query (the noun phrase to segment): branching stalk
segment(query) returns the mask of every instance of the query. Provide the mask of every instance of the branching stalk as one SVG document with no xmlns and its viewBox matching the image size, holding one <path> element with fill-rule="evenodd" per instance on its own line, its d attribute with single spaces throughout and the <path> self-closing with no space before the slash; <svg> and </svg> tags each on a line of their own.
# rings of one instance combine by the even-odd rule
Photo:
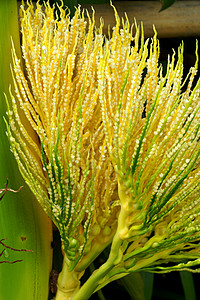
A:
<svg viewBox="0 0 200 300">
<path fill-rule="evenodd" d="M 61 273 L 59 275 L 57 285 L 57 293 L 55 299 L 56 300 L 67 300 L 73 298 L 73 295 L 75 295 L 79 289 L 80 287 L 80 279 L 82 276 L 84 272 L 76 272 L 75 270 L 71 271 L 68 270 L 70 262 L 67 257 L 65 253 L 64 255 L 63 264 Z"/>
</svg>

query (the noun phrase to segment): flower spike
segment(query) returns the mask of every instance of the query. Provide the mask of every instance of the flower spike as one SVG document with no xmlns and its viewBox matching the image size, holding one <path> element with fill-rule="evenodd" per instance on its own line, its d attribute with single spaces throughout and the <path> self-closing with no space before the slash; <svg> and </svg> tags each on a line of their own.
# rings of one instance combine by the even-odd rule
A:
<svg viewBox="0 0 200 300">
<path fill-rule="evenodd" d="M 97 78 L 98 68 L 98 61 L 104 38 L 101 34 L 101 30 L 95 29 L 94 14 L 91 19 L 87 12 L 88 28 L 84 15 L 78 7 L 72 20 L 60 5 L 60 20 L 54 18 L 54 9 L 47 3 L 44 14 L 41 7 L 38 3 L 34 14 L 31 3 L 26 10 L 22 5 L 21 12 L 22 51 L 26 70 L 26 75 L 13 47 L 13 77 L 15 88 L 15 94 L 11 93 L 12 103 L 8 113 L 9 119 L 8 132 L 12 149 L 22 174 L 27 183 L 45 211 L 55 224 L 60 232 L 64 252 L 67 258 L 69 270 L 73 270 L 82 258 L 83 270 L 94 254 L 88 252 L 90 248 L 96 249 L 95 256 L 105 248 L 111 241 L 117 225 L 116 215 L 119 210 L 119 204 L 117 192 L 117 182 L 111 161 L 107 152 L 101 117 L 100 105 L 98 101 L 99 90 Z M 29 125 L 37 137 L 38 141 L 33 140 L 28 131 Z M 16 104 L 20 103 L 20 110 Z M 24 122 L 21 115 L 25 118 L 26 122 Z M 84 259 L 85 254 L 89 259 Z M 93 238 L 98 236 L 99 240 Z"/>
<path fill-rule="evenodd" d="M 38 2 L 35 13 L 31 4 L 21 10 L 22 51 L 25 72 L 13 48 L 13 77 L 15 88 L 8 114 L 9 121 L 8 133 L 14 155 L 24 178 L 41 205 L 60 231 L 64 256 L 63 269 L 58 279 L 58 289 L 56 300 L 70 298 L 74 300 L 87 299 L 96 291 L 111 281 L 136 271 L 143 270 L 159 272 L 189 269 L 199 271 L 199 266 L 200 170 L 200 149 L 199 145 L 200 133 L 200 79 L 195 85 L 194 80 L 197 70 L 197 63 L 191 69 L 187 78 L 183 79 L 183 45 L 179 46 L 177 60 L 175 53 L 169 58 L 165 75 L 159 61 L 160 48 L 155 28 L 153 39 L 144 41 L 144 32 L 135 23 L 135 36 L 126 15 L 125 20 L 121 21 L 115 8 L 116 26 L 108 34 L 108 38 L 102 34 L 103 21 L 100 22 L 100 28 L 95 28 L 95 19 L 86 12 L 86 17 L 78 6 L 72 20 L 60 5 L 60 19 L 54 19 L 54 9 L 47 4 L 44 11 Z M 106 262 L 80 287 L 80 279 L 85 269 L 105 247 L 111 243 L 110 253 Z M 37 139 L 33 139 L 29 133 L 30 126 Z"/>
</svg>

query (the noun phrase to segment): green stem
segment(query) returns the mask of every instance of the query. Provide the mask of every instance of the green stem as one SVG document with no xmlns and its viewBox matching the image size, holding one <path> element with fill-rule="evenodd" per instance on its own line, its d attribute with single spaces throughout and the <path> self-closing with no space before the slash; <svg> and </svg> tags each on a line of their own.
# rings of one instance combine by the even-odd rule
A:
<svg viewBox="0 0 200 300">
<path fill-rule="evenodd" d="M 98 296 L 99 299 L 102 300 L 106 300 L 106 299 L 103 294 L 102 290 L 98 290 L 97 292 Z"/>
<path fill-rule="evenodd" d="M 123 199 L 120 212 L 118 219 L 118 225 L 116 233 L 114 236 L 111 247 L 110 253 L 107 261 L 97 270 L 95 270 L 91 276 L 74 296 L 72 299 L 75 300 L 87 300 L 94 292 L 97 288 L 99 284 L 109 272 L 110 271 L 112 270 L 114 266 L 120 263 L 123 257 L 123 253 L 121 249 L 121 247 L 123 240 L 121 239 L 121 235 L 124 230 L 124 229 L 127 230 L 127 228 L 124 228 L 125 224 L 125 221 L 127 217 L 127 212 L 125 208 L 124 210 L 124 200 L 126 199 Z M 124 194 L 123 192 L 123 196 L 128 197 Z M 119 190 L 119 194 L 121 194 L 121 191 Z M 120 187 L 119 189 L 121 189 L 121 185 Z"/>
<path fill-rule="evenodd" d="M 117 231 L 114 237 L 109 257 L 107 261 L 97 270 L 95 270 L 91 276 L 74 296 L 72 299 L 75 300 L 87 300 L 94 292 L 98 286 L 100 281 L 104 278 L 109 271 L 121 260 L 120 246 L 121 246 L 122 241 L 119 237 L 118 231 Z"/>
<path fill-rule="evenodd" d="M 121 208 L 120 213 L 118 219 L 118 224 L 116 232 L 113 239 L 109 256 L 107 260 L 99 269 L 94 271 L 93 273 L 80 289 L 80 272 L 75 271 L 69 272 L 68 267 L 69 262 L 65 256 L 64 260 L 63 267 L 62 271 L 59 276 L 58 281 L 58 289 L 57 294 L 55 300 L 67 300 L 71 299 L 76 300 L 87 300 L 94 292 L 98 287 L 101 282 L 110 271 L 118 264 L 122 261 L 123 257 L 123 252 L 121 246 L 123 241 L 122 237 L 128 230 L 126 223 L 127 215 L 128 217 L 127 203 L 129 196 L 126 192 L 127 188 L 124 184 L 119 184 L 119 194 L 121 201 Z"/>
<path fill-rule="evenodd" d="M 84 270 L 91 265 L 91 264 L 103 251 L 107 246 L 111 244 L 112 241 L 116 231 L 116 229 L 114 226 L 113 231 L 109 236 L 103 237 L 102 236 L 100 237 L 94 238 L 91 242 L 92 246 L 89 252 L 82 257 L 80 261 L 75 268 L 76 272 L 80 272 Z M 88 245 L 90 242 L 89 240 Z"/>
<path fill-rule="evenodd" d="M 57 285 L 57 291 L 56 295 L 55 300 L 68 300 L 72 298 L 75 293 L 79 290 L 80 286 L 80 279 L 82 276 L 84 272 L 69 271 L 68 269 L 69 267 L 69 263 L 70 263 L 66 255 L 67 254 L 64 254 L 63 265 L 61 273 L 59 275 Z"/>
<path fill-rule="evenodd" d="M 98 296 L 99 299 L 102 300 L 106 300 L 103 294 L 102 290 L 98 290 L 97 292 Z M 95 270 L 95 268 L 94 263 L 91 263 L 89 267 L 89 269 L 91 273 L 92 274 Z"/>
<path fill-rule="evenodd" d="M 97 270 L 95 270 L 91 276 L 74 296 L 72 299 L 75 300 L 87 300 L 92 295 L 99 285 L 99 284 L 109 272 L 113 269 L 115 265 L 119 264 L 123 258 L 123 252 L 121 246 L 123 241 L 121 237 L 126 233 L 127 233 L 128 229 L 126 224 L 126 220 L 128 215 L 127 204 L 128 199 L 129 201 L 129 194 L 126 193 L 127 189 L 126 185 L 120 182 L 118 186 L 118 192 L 121 202 L 121 208 L 120 213 L 118 219 L 118 227 L 113 239 L 109 256 L 107 261 Z"/>
</svg>

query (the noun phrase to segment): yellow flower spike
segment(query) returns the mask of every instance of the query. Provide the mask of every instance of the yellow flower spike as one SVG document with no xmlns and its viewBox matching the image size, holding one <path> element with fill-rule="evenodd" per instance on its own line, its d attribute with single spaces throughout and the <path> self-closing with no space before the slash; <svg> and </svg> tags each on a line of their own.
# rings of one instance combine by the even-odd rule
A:
<svg viewBox="0 0 200 300">
<path fill-rule="evenodd" d="M 16 193 L 6 193 L 0 204 L 0 237 L 1 241 L 0 245 L 1 261 L 17 262 L 13 264 L 1 264 L 0 269 L 0 299 L 8 300 L 11 299 L 18 299 L 43 300 L 48 298 L 49 288 L 49 276 L 52 264 L 52 251 L 51 247 L 52 235 L 52 222 L 43 211 L 24 182 L 22 178 L 10 149 L 10 144 L 6 135 L 6 126 L 3 120 L 6 116 L 7 107 L 4 93 L 8 96 L 9 92 L 9 86 L 12 81 L 12 76 L 10 70 L 10 65 L 12 61 L 11 50 L 11 36 L 15 45 L 17 56 L 21 58 L 19 31 L 18 24 L 17 1 L 12 0 L 10 1 L 0 1 L 0 29 L 1 33 L 0 52 L 0 121 L 0 136 L 1 140 L 0 147 L 0 181 L 2 185 L 6 183 L 6 176 L 8 179 L 9 187 L 12 191 L 22 186 L 24 187 Z M 35 141 L 35 136 L 27 123 L 27 130 Z M 24 121 L 24 116 L 20 113 L 21 121 Z M 28 251 L 19 251 L 24 249 Z"/>
<path fill-rule="evenodd" d="M 25 73 L 13 47 L 13 76 L 15 91 L 11 93 L 12 103 L 9 108 L 8 117 L 9 121 L 8 134 L 11 143 L 11 147 L 23 177 L 45 211 L 59 229 L 61 237 L 64 256 L 63 269 L 58 280 L 58 292 L 56 298 L 69 297 L 76 293 L 80 284 L 79 280 L 85 269 L 106 246 L 111 242 L 117 226 L 117 216 L 119 209 L 119 204 L 117 190 L 117 181 L 112 164 L 107 151 L 101 116 L 100 104 L 98 100 L 99 89 L 97 80 L 98 74 L 98 62 L 104 39 L 99 30 L 95 30 L 94 14 L 91 19 L 87 13 L 88 25 L 79 7 L 71 21 L 69 17 L 60 6 L 60 21 L 53 18 L 54 10 L 48 3 L 43 14 L 41 6 L 37 3 L 35 14 L 30 3 L 27 9 L 21 7 L 22 52 L 26 70 Z M 28 121 L 38 138 L 38 142 L 34 140 L 27 130 Z M 24 114 L 27 122 L 21 121 L 20 109 Z"/>
<path fill-rule="evenodd" d="M 120 53 L 118 60 L 123 62 L 119 67 L 115 65 L 115 75 L 121 83 L 120 88 L 114 89 L 115 81 L 110 75 L 109 80 L 105 80 L 107 73 L 112 74 L 112 64 L 109 59 L 115 49 L 111 47 L 106 47 L 106 52 L 101 61 L 101 72 L 99 72 L 100 96 L 104 129 L 109 150 L 118 178 L 118 192 L 121 203 L 121 209 L 118 221 L 118 228 L 113 240 L 111 251 L 121 253 L 121 248 L 125 240 L 130 242 L 129 246 L 125 250 L 123 260 L 107 274 L 107 281 L 105 277 L 101 286 L 117 278 L 128 272 L 140 269 L 151 270 L 165 270 L 182 269 L 184 264 L 171 267 L 152 267 L 155 265 L 172 261 L 174 256 L 178 259 L 183 257 L 182 252 L 186 248 L 188 252 L 185 257 L 189 259 L 185 266 L 197 265 L 199 254 L 199 202 L 200 178 L 199 159 L 200 150 L 199 146 L 200 128 L 199 118 L 200 114 L 199 90 L 200 79 L 192 90 L 197 64 L 192 68 L 184 85 L 182 80 L 183 72 L 183 46 L 179 47 L 177 64 L 174 55 L 168 65 L 167 74 L 163 77 L 161 68 L 158 63 L 159 49 L 156 32 L 150 46 L 149 55 L 144 48 L 139 60 L 135 58 L 132 65 L 131 54 L 134 50 L 126 50 L 127 59 Z M 108 101 L 108 91 L 112 96 L 112 102 Z M 141 69 L 139 64 L 142 60 L 142 55 L 145 55 Z M 92 279 L 98 281 L 99 272 Z M 109 131 L 107 123 L 113 129 Z M 138 46 L 138 39 L 133 48 Z M 110 263 L 115 261 L 109 257 Z M 111 110 L 114 117 L 109 114 Z M 146 75 L 143 74 L 146 67 Z M 180 91 L 184 87 L 185 92 Z"/>
<path fill-rule="evenodd" d="M 116 50 L 111 42 L 105 42 L 105 53 L 101 56 L 98 76 L 99 92 L 104 130 L 108 149 L 117 175 L 118 183 L 118 194 L 120 199 L 121 207 L 118 219 L 118 226 L 112 242 L 109 258 L 87 281 L 80 290 L 73 298 L 73 300 L 88 299 L 91 293 L 98 290 L 110 282 L 124 276 L 129 273 L 144 270 L 152 272 L 168 272 L 174 270 L 187 270 L 199 272 L 198 266 L 200 260 L 199 247 L 200 187 L 200 150 L 199 146 L 200 130 L 200 81 L 192 88 L 197 65 L 191 69 L 185 84 L 183 80 L 183 46 L 179 47 L 177 63 L 174 54 L 169 61 L 166 76 L 162 74 L 162 68 L 159 64 L 159 49 L 156 32 L 149 47 L 145 44 L 141 49 L 134 51 L 138 46 L 138 39 L 136 34 L 135 46 L 126 48 L 126 42 L 118 43 L 119 47 L 125 47 L 126 56 L 122 55 L 122 51 L 118 51 L 121 65 L 113 64 L 110 57 L 115 56 Z M 114 41 L 124 34 L 115 33 L 119 24 L 115 28 L 112 38 Z M 116 89 L 116 78 L 120 86 Z M 108 100 L 112 94 L 112 101 Z M 133 52 L 134 58 L 130 59 Z M 171 265 L 166 265 L 169 261 Z"/>
<path fill-rule="evenodd" d="M 120 19 L 115 9 L 116 25 L 108 40 L 102 34 L 102 21 L 99 29 L 95 29 L 94 16 L 85 18 L 79 7 L 72 19 L 61 10 L 61 20 L 52 18 L 54 9 L 47 5 L 42 15 L 39 2 L 34 14 L 31 5 L 23 10 L 21 23 L 22 33 L 22 47 L 27 77 L 25 75 L 13 49 L 14 57 L 13 69 L 15 86 L 15 94 L 12 98 L 13 108 L 9 115 L 9 135 L 11 146 L 23 176 L 38 200 L 60 231 L 64 256 L 63 268 L 58 280 L 58 292 L 55 300 L 63 299 L 84 300 L 106 284 L 131 272 L 142 270 L 166 272 L 175 269 L 186 269 L 199 264 L 199 189 L 200 163 L 199 158 L 200 118 L 200 79 L 192 90 L 192 85 L 197 65 L 192 69 L 183 87 L 183 46 L 179 48 L 177 63 L 174 55 L 169 59 L 166 76 L 159 64 L 159 45 L 156 32 L 152 40 L 144 41 L 144 33 L 139 40 L 139 29 L 136 25 L 135 39 L 132 35 L 132 28 L 127 20 L 121 22 L 124 28 L 120 29 Z M 108 259 L 80 288 L 80 279 L 85 269 L 110 242 L 111 248 Z M 37 142 L 31 140 L 25 125 L 21 120 L 15 102 L 20 103 L 20 107 L 38 137 Z M 171 261 L 175 264 L 171 267 L 162 265 Z M 130 46 L 132 39 L 134 46 Z"/>
</svg>

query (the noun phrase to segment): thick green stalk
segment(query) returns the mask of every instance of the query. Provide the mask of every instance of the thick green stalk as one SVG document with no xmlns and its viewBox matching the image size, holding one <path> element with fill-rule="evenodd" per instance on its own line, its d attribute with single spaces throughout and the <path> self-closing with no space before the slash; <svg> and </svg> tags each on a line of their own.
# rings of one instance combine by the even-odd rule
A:
<svg viewBox="0 0 200 300">
<path fill-rule="evenodd" d="M 6 260 L 13 261 L 22 259 L 22 261 L 14 264 L 0 264 L 0 299 L 5 300 L 15 299 L 44 300 L 48 298 L 48 290 L 49 274 L 51 267 L 51 255 L 52 257 L 51 244 L 52 234 L 50 221 L 35 200 L 30 191 L 24 182 L 18 170 L 17 165 L 11 152 L 8 139 L 6 135 L 6 127 L 3 119 L 6 115 L 7 108 L 4 93 L 8 96 L 9 85 L 12 82 L 10 69 L 11 59 L 11 35 L 14 42 L 19 58 L 20 56 L 20 47 L 18 23 L 17 0 L 12 0 L 8 1 L 0 0 L 0 137 L 1 141 L 0 146 L 0 182 L 2 189 L 6 183 L 6 178 L 8 178 L 9 187 L 17 190 L 20 186 L 24 187 L 17 193 L 11 193 L 7 192 L 0 204 L 0 238 L 6 238 L 5 245 L 18 249 L 28 249 L 34 252 L 16 252 L 6 248 L 3 255 Z M 0 251 L 4 248 L 1 246 Z"/>
<path fill-rule="evenodd" d="M 80 279 L 84 272 L 76 272 L 75 270 L 71 271 L 67 270 L 69 269 L 69 265 L 70 263 L 66 255 L 67 254 L 64 254 L 63 265 L 61 273 L 59 275 L 57 285 L 57 293 L 55 299 L 56 300 L 66 300 L 71 298 L 79 290 L 80 286 Z"/>
<path fill-rule="evenodd" d="M 108 260 L 97 270 L 93 272 L 93 273 L 87 281 L 73 297 L 72 300 L 87 300 L 95 291 L 97 289 L 101 286 L 103 287 L 105 285 L 104 282 L 109 283 L 106 280 L 106 276 L 115 266 L 120 264 L 123 260 L 123 254 L 122 245 L 124 238 L 127 234 L 128 230 L 127 224 L 127 220 L 129 216 L 129 207 L 130 195 L 127 188 L 126 184 L 119 179 L 118 184 L 118 193 L 120 200 L 121 204 L 121 208 L 118 219 L 118 225 L 116 233 L 113 239 L 109 256 Z M 135 267 L 134 272 L 138 271 L 142 265 L 142 267 L 148 265 L 157 259 L 154 257 L 147 260 L 142 261 Z M 66 298 L 62 300 L 67 300 L 67 298 Z"/>
<path fill-rule="evenodd" d="M 87 300 L 94 292 L 98 286 L 99 284 L 113 267 L 120 262 L 121 258 L 122 258 L 121 253 L 120 247 L 122 243 L 122 241 L 119 236 L 119 231 L 118 229 L 113 239 L 110 254 L 108 259 L 99 269 L 95 271 L 77 293 L 76 293 L 72 299 L 75 300 Z M 68 298 L 64 299 L 67 300 L 67 299 Z"/>
<path fill-rule="evenodd" d="M 73 292 L 70 296 L 74 300 L 87 300 L 92 295 L 106 275 L 113 269 L 115 265 L 119 264 L 123 258 L 123 253 L 121 247 L 123 241 L 121 237 L 124 233 L 124 229 L 126 232 L 126 228 L 124 227 L 125 221 L 128 215 L 127 214 L 126 205 L 127 201 L 127 194 L 125 193 L 126 189 L 123 185 L 119 185 L 119 194 L 121 201 L 121 208 L 120 213 L 118 219 L 118 226 L 112 242 L 111 248 L 108 260 L 97 270 L 96 269 L 93 273 L 83 286 L 79 290 L 74 288 Z M 63 285 L 65 284 L 67 286 L 66 290 L 70 290 L 69 287 L 69 283 L 67 270 L 65 271 L 63 270 L 67 268 L 67 264 L 64 264 L 62 272 L 59 276 L 62 281 Z M 62 289 L 60 293 L 64 296 L 62 297 L 56 297 L 56 300 L 66 300 L 70 299 L 66 292 L 66 296 L 65 298 Z M 67 274 L 64 279 L 63 274 Z M 78 287 L 78 284 L 75 285 Z"/>
<path fill-rule="evenodd" d="M 116 233 L 114 236 L 112 243 L 110 252 L 108 260 L 97 270 L 93 272 L 93 273 L 90 277 L 77 293 L 73 296 L 72 300 L 87 300 L 92 295 L 106 275 L 113 269 L 115 265 L 119 264 L 123 258 L 123 253 L 121 247 L 123 241 L 121 238 L 122 233 L 124 232 L 124 226 L 126 217 L 127 219 L 127 214 L 125 204 L 125 199 L 122 200 L 121 210 L 118 219 L 118 225 Z M 124 196 L 123 191 L 122 194 L 119 188 L 119 190 L 119 194 Z"/>
</svg>

